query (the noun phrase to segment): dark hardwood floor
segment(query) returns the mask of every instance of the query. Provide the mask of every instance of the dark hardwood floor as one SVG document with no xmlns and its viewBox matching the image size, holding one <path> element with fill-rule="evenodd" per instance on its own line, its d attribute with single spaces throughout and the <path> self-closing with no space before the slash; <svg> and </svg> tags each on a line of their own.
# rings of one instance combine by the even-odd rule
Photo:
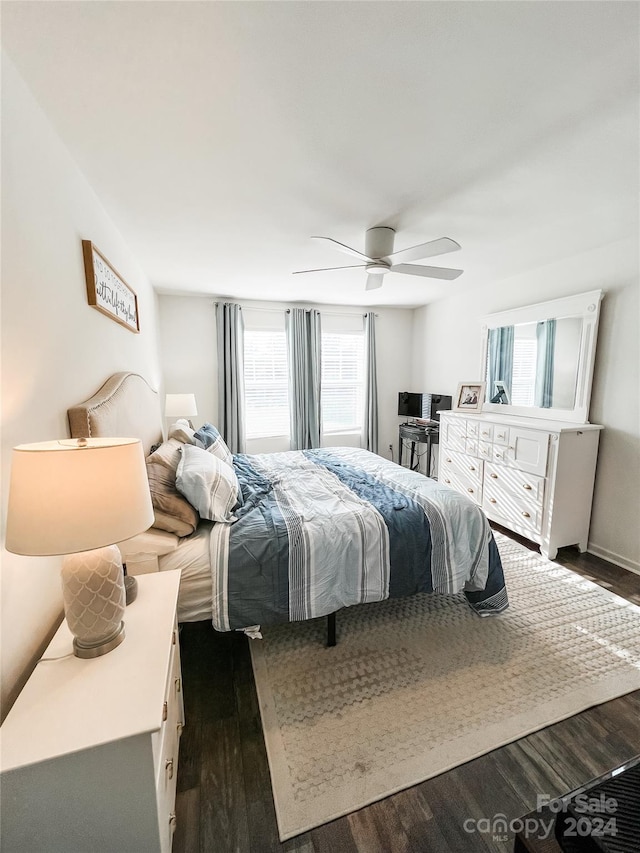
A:
<svg viewBox="0 0 640 853">
<path fill-rule="evenodd" d="M 490 835 L 464 832 L 464 821 L 469 818 L 490 818 L 501 812 L 509 821 L 534 809 L 538 793 L 560 796 L 640 753 L 640 691 L 615 699 L 519 740 L 400 793 L 281 844 L 278 837 L 269 773 L 247 639 L 242 634 L 219 634 L 206 622 L 182 625 L 181 642 L 186 723 L 181 742 L 176 809 L 177 824 L 172 853 L 227 853 L 231 851 L 299 851 L 305 853 L 386 853 L 425 851 L 437 853 L 463 853 L 467 851 L 512 851 L 514 834 L 501 841 Z M 640 605 L 640 577 L 593 556 L 563 548 L 557 561 Z"/>
</svg>

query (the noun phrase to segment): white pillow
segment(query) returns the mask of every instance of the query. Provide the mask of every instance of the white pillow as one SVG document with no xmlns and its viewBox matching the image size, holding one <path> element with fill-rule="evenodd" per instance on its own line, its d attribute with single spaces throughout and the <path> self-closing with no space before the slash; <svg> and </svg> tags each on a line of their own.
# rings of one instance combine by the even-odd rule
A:
<svg viewBox="0 0 640 853">
<path fill-rule="evenodd" d="M 181 453 L 181 459 L 176 470 L 176 488 L 198 512 L 201 518 L 221 522 L 232 522 L 236 520 L 232 512 L 237 503 L 240 489 L 236 474 L 232 467 L 207 451 L 194 445 L 184 444 Z"/>
<path fill-rule="evenodd" d="M 169 427 L 168 434 L 168 438 L 174 438 L 184 444 L 194 444 L 195 431 L 189 426 L 188 420 L 184 419 L 179 419 Z"/>
</svg>

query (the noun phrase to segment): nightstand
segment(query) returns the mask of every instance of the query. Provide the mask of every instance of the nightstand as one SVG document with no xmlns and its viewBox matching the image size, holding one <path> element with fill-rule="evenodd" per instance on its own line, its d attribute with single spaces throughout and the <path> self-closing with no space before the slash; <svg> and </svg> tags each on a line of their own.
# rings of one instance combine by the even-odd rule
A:
<svg viewBox="0 0 640 853">
<path fill-rule="evenodd" d="M 180 572 L 174 571 L 140 576 L 138 597 L 125 609 L 125 641 L 108 655 L 87 661 L 72 656 L 72 636 L 64 621 L 1 727 L 1 768 L 2 853 L 46 851 L 50 853 L 167 853 L 171 848 L 175 818 L 174 809 L 179 739 L 184 719 L 176 609 Z"/>
</svg>

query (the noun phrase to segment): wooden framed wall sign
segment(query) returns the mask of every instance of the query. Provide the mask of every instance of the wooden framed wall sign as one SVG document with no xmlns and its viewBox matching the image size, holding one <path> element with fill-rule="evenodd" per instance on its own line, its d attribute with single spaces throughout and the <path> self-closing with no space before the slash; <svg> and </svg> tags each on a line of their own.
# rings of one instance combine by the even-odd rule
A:
<svg viewBox="0 0 640 853">
<path fill-rule="evenodd" d="M 93 244 L 90 240 L 82 240 L 88 303 L 99 311 L 127 328 L 134 333 L 140 333 L 137 295 Z"/>
</svg>

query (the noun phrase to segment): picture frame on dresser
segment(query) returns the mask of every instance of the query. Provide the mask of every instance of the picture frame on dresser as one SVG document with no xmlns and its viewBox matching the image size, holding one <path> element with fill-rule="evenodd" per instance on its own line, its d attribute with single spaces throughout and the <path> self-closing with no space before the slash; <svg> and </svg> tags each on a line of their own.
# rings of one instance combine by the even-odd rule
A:
<svg viewBox="0 0 640 853">
<path fill-rule="evenodd" d="M 454 400 L 453 411 L 464 412 L 477 412 L 481 411 L 484 400 L 486 383 L 482 381 L 470 381 L 459 383 Z"/>
</svg>

